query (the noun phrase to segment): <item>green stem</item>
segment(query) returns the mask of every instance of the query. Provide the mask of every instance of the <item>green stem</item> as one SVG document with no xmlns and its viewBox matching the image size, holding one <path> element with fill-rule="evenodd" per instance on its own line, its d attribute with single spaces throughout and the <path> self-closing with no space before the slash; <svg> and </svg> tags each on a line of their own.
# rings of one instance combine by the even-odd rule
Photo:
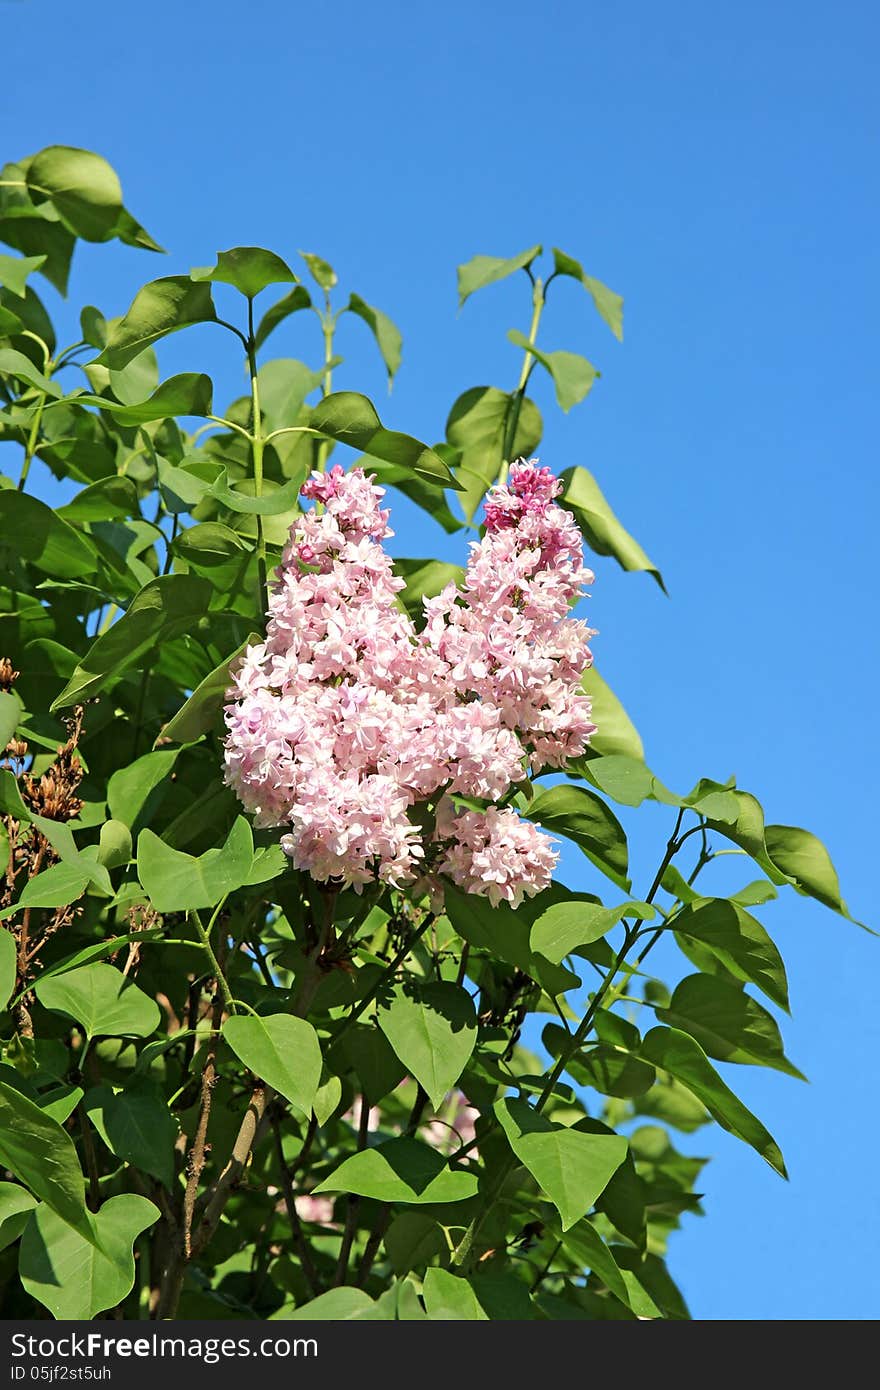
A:
<svg viewBox="0 0 880 1390">
<path fill-rule="evenodd" d="M 226 901 L 225 896 L 215 909 L 210 920 L 207 930 L 203 926 L 198 911 L 191 910 L 189 915 L 197 931 L 203 948 L 209 960 L 212 973 L 217 980 L 226 1010 L 233 1015 L 236 1011 L 236 1005 L 228 983 L 222 970 L 211 942 L 210 935 L 214 925 Z"/>
<path fill-rule="evenodd" d="M 325 312 L 321 317 L 322 328 L 324 341 L 324 372 L 321 389 L 322 399 L 331 393 L 332 385 L 332 372 L 333 342 L 335 330 L 336 320 L 331 311 L 329 292 L 325 292 Z M 317 465 L 317 471 L 321 472 L 325 471 L 332 441 L 323 438 L 318 448 Z"/>
<path fill-rule="evenodd" d="M 22 492 L 25 488 L 32 460 L 36 452 L 42 415 L 46 400 L 46 394 L 42 393 L 40 397 L 25 449 L 25 454 L 18 486 L 18 491 Z"/>
<path fill-rule="evenodd" d="M 263 493 L 263 468 L 265 441 L 260 403 L 252 298 L 248 298 L 248 326 L 247 351 L 253 409 L 252 436 L 251 435 L 255 498 L 261 498 Z M 268 613 L 268 595 L 266 549 L 263 519 L 260 513 L 256 513 L 258 578 L 261 604 L 263 614 Z"/>
<path fill-rule="evenodd" d="M 519 381 L 509 406 L 503 445 L 503 456 L 497 483 L 502 484 L 506 482 L 510 464 L 514 461 L 512 457 L 522 404 L 528 382 L 535 360 L 529 350 L 525 350 Z M 539 325 L 545 302 L 545 288 L 540 278 L 533 281 L 533 312 L 527 341 L 531 347 L 535 344 Z"/>
</svg>

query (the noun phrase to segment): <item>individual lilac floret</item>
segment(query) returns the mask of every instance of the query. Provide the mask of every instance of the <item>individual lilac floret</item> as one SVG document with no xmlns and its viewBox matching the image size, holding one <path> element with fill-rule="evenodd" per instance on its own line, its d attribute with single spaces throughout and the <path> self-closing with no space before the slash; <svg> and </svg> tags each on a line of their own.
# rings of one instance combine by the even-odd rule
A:
<svg viewBox="0 0 880 1390">
<path fill-rule="evenodd" d="M 580 680 L 591 660 L 589 627 L 567 614 L 593 576 L 582 564 L 582 539 L 571 514 L 554 502 L 561 486 L 548 469 L 524 462 L 513 466 L 506 486 L 493 488 L 486 502 L 486 535 L 472 545 L 462 590 L 452 585 L 425 603 L 425 625 L 421 633 L 399 605 L 400 581 L 384 548 L 390 513 L 379 506 L 385 493 L 359 468 L 312 475 L 301 491 L 319 505 L 294 524 L 270 597 L 266 641 L 247 648 L 227 695 L 226 778 L 258 825 L 282 828 L 281 844 L 296 866 L 319 880 L 361 887 L 377 878 L 397 888 L 424 878 L 436 896 L 444 874 L 467 891 L 515 905 L 548 885 L 557 856 L 547 835 L 509 809 L 457 812 L 449 794 L 497 802 L 530 772 L 561 765 L 584 751 L 594 727 Z"/>
</svg>

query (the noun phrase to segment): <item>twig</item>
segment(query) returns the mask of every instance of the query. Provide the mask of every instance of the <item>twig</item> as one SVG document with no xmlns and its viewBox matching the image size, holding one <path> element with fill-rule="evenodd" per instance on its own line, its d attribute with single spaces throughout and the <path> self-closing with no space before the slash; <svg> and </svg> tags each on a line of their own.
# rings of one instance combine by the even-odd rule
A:
<svg viewBox="0 0 880 1390">
<path fill-rule="evenodd" d="M 334 1279 L 334 1286 L 339 1286 L 345 1283 L 348 1271 L 348 1263 L 357 1226 L 357 1221 L 360 1205 L 360 1197 L 356 1194 L 349 1194 L 345 1223 L 338 1261 Z M 357 1152 L 363 1152 L 367 1146 L 370 1105 L 366 1095 L 362 1095 L 358 1131 Z"/>
<path fill-rule="evenodd" d="M 293 1242 L 305 1280 L 313 1297 L 318 1293 L 318 1277 L 296 1208 L 290 1169 L 284 1157 L 280 1119 L 273 1106 L 270 1116 L 280 1174 L 280 1182 L 291 1230 Z"/>
<path fill-rule="evenodd" d="M 86 1170 L 89 1181 L 89 1196 L 88 1205 L 92 1211 L 97 1212 L 101 1206 L 100 1179 L 96 1153 L 91 1131 L 90 1121 L 83 1102 L 81 1099 L 76 1106 L 82 1139 Z"/>
</svg>

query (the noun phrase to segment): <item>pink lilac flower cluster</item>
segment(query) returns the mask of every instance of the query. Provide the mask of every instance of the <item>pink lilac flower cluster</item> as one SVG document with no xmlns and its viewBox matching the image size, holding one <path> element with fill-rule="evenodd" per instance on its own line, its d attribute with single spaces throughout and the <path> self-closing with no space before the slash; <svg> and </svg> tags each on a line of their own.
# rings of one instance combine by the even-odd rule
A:
<svg viewBox="0 0 880 1390">
<path fill-rule="evenodd" d="M 358 889 L 377 878 L 396 887 L 424 879 L 435 893 L 445 875 L 463 890 L 515 905 L 548 885 L 557 856 L 547 835 L 510 808 L 477 811 L 456 805 L 454 795 L 496 803 L 531 772 L 559 766 L 583 751 L 594 729 L 589 701 L 579 687 L 590 658 L 590 628 L 567 614 L 593 576 L 582 563 L 582 537 L 570 513 L 554 502 L 561 486 L 550 471 L 531 462 L 513 465 L 506 485 L 493 488 L 486 502 L 485 536 L 471 546 L 464 583 L 425 601 L 425 626 L 420 632 L 396 599 L 403 586 L 382 543 L 391 534 L 380 488 L 358 468 L 313 475 L 301 492 L 319 505 L 303 514 L 293 526 L 271 594 L 266 640 L 247 649 L 227 694 L 226 778 L 260 827 L 283 827 L 282 846 L 296 866 L 320 881 L 334 880 Z"/>
</svg>

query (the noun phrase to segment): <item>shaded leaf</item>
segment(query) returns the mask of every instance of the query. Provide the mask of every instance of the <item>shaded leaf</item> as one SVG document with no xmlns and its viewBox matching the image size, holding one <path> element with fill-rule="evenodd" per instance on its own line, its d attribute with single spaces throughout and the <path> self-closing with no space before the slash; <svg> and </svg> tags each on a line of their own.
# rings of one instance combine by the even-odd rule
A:
<svg viewBox="0 0 880 1390">
<path fill-rule="evenodd" d="M 258 350 L 277 326 L 293 313 L 311 307 L 311 298 L 307 289 L 301 285 L 296 285 L 294 289 L 284 296 L 266 311 L 260 321 L 255 334 L 255 346 Z"/>
<path fill-rule="evenodd" d="M 311 412 L 310 427 L 314 432 L 348 445 L 358 451 L 410 469 L 419 476 L 446 486 L 454 486 L 454 481 L 446 465 L 434 450 L 407 435 L 384 428 L 372 404 L 367 397 L 354 392 L 337 392 L 324 397 Z"/>
<path fill-rule="evenodd" d="M 91 1243 L 94 1239 L 90 1217 L 85 1205 L 84 1181 L 73 1141 L 61 1125 L 32 1101 L 4 1082 L 0 1080 L 0 1162 L 67 1223 Z"/>
<path fill-rule="evenodd" d="M 180 416 L 204 417 L 211 413 L 213 384 L 207 375 L 195 373 L 184 373 L 173 377 L 160 384 L 148 399 L 135 404 L 122 404 L 104 397 L 86 394 L 66 398 L 65 404 L 95 406 L 114 415 L 122 425 L 139 426 L 153 421 Z"/>
<path fill-rule="evenodd" d="M 659 570 L 650 560 L 642 548 L 623 527 L 602 493 L 593 475 L 582 466 L 564 470 L 561 479 L 564 490 L 559 499 L 574 515 L 589 547 L 598 555 L 614 557 L 625 571 L 642 571 L 651 574 L 665 594 L 665 585 Z"/>
<path fill-rule="evenodd" d="M 0 494 L 0 564 L 8 568 L 11 555 L 25 561 L 47 574 L 64 579 L 93 576 L 97 567 L 97 556 L 91 543 L 45 504 L 29 494 L 12 489 L 1 489 Z"/>
<path fill-rule="evenodd" d="M 708 949 L 710 960 L 708 967 L 703 957 L 695 962 L 704 970 L 711 967 L 711 956 L 738 980 L 754 983 L 775 1003 L 788 1012 L 789 1006 L 786 971 L 781 956 L 762 924 L 737 903 L 721 898 L 702 899 L 685 907 L 674 919 L 676 938 L 687 955 L 689 944 L 695 942 Z"/>
<path fill-rule="evenodd" d="M 629 891 L 627 841 L 622 826 L 605 802 L 584 787 L 563 784 L 540 790 L 527 807 L 528 818 L 552 833 L 561 834 L 574 841 L 594 864 L 624 891 Z"/>
<path fill-rule="evenodd" d="M 188 276 L 169 276 L 150 282 L 138 292 L 126 313 L 111 329 L 106 347 L 95 361 L 113 370 L 121 369 L 139 353 L 168 334 L 195 323 L 217 320 L 209 284 L 193 282 Z"/>
<path fill-rule="evenodd" d="M 669 1073 L 688 1088 L 702 1103 L 720 1125 L 750 1145 L 783 1177 L 787 1176 L 781 1152 L 772 1137 L 762 1124 L 726 1085 L 711 1065 L 698 1042 L 687 1034 L 676 1029 L 658 1026 L 644 1037 L 642 1048 L 643 1057 Z"/>
<path fill-rule="evenodd" d="M 351 294 L 346 309 L 359 317 L 368 325 L 377 343 L 390 380 L 392 380 L 400 366 L 402 345 L 402 336 L 393 322 L 380 310 L 368 304 L 359 295 Z"/>
<path fill-rule="evenodd" d="M 163 728 L 161 737 L 181 743 L 194 741 L 212 728 L 218 716 L 225 694 L 231 683 L 230 666 L 247 648 L 260 640 L 259 634 L 251 633 L 247 639 L 226 659 L 204 678 L 181 708 Z"/>
<path fill-rule="evenodd" d="M 696 974 L 685 978 L 676 986 L 668 1007 L 654 1009 L 658 1019 L 694 1037 L 708 1055 L 727 1062 L 764 1065 L 804 1080 L 801 1072 L 786 1058 L 778 1026 L 770 1013 L 740 988 L 718 977 Z"/>
<path fill-rule="evenodd" d="M 149 581 L 133 598 L 124 615 L 104 633 L 97 637 L 65 686 L 50 708 L 52 712 L 67 707 L 102 688 L 158 645 L 166 642 L 188 630 L 207 610 L 211 587 L 205 579 L 191 575 L 165 575 Z"/>
<path fill-rule="evenodd" d="M 6 1182 L 0 1182 L 0 1250 L 4 1249 L 18 1239 L 27 1223 L 29 1213 L 37 1204 L 36 1200 L 27 1189 L 17 1184 Z"/>
</svg>

